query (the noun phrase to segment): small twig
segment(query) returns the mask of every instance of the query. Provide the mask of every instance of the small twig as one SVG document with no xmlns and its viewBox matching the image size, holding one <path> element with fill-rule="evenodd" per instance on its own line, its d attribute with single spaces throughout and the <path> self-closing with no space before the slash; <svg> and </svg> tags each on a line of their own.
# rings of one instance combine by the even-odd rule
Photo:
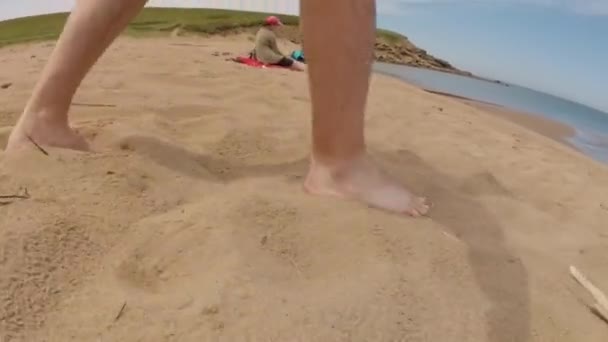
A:
<svg viewBox="0 0 608 342">
<path fill-rule="evenodd" d="M 168 45 L 179 46 L 183 46 L 200 47 L 206 47 L 209 46 L 205 44 L 201 44 L 183 43 L 172 43 Z"/>
<path fill-rule="evenodd" d="M 592 312 L 595 314 L 607 323 L 608 323 L 608 299 L 605 294 L 592 283 L 577 269 L 573 266 L 570 266 L 570 272 L 573 278 L 584 288 L 589 292 L 596 302 L 591 307 Z"/>
<path fill-rule="evenodd" d="M 30 197 L 29 191 L 28 191 L 27 187 L 20 188 L 21 191 L 22 189 L 22 194 L 6 195 L 0 195 L 0 199 L 29 199 Z"/>
<path fill-rule="evenodd" d="M 454 241 L 462 243 L 462 241 L 458 238 L 455 236 L 444 231 L 442 231 L 442 234 L 448 238 Z"/>
<path fill-rule="evenodd" d="M 125 301 L 119 311 L 115 318 L 115 322 L 119 320 L 123 314 L 127 304 L 127 302 Z"/>
<path fill-rule="evenodd" d="M 29 199 L 30 195 L 27 188 L 23 188 L 23 194 L 4 195 L 0 195 L 0 199 Z M 15 201 L 0 201 L 0 206 L 5 206 L 13 203 Z"/>
<path fill-rule="evenodd" d="M 287 257 L 296 270 L 300 278 L 304 279 L 304 278 L 303 274 L 301 270 L 295 261 L 291 256 L 287 255 Z"/>
<path fill-rule="evenodd" d="M 28 135 L 27 136 L 27 137 L 38 149 L 40 151 L 44 154 L 48 156 L 49 156 L 49 153 L 37 143 Z"/>
<path fill-rule="evenodd" d="M 75 106 L 94 107 L 116 107 L 116 105 L 112 104 L 105 104 L 87 103 L 81 103 L 73 102 L 72 105 Z"/>
<path fill-rule="evenodd" d="M 30 197 L 27 195 L 0 195 L 0 199 L 27 199 Z"/>
</svg>

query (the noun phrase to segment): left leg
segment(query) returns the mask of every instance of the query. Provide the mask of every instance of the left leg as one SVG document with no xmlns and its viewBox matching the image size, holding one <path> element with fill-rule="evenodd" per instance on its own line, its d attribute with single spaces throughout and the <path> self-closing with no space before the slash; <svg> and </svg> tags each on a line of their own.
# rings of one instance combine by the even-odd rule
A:
<svg viewBox="0 0 608 342">
<path fill-rule="evenodd" d="M 29 144 L 29 138 L 42 145 L 81 150 L 88 150 L 88 143 L 69 127 L 68 113 L 72 99 L 81 82 L 92 66 L 116 37 L 145 4 L 147 0 L 79 0 L 71 13 L 52 53 L 17 124 L 12 132 L 7 145 L 7 152 Z"/>
</svg>

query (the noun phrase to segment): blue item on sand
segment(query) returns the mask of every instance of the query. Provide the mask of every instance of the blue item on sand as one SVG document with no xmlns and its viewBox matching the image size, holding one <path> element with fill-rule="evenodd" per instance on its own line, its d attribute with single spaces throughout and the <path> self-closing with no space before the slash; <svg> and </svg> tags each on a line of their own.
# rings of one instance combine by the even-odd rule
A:
<svg viewBox="0 0 608 342">
<path fill-rule="evenodd" d="M 297 61 L 301 62 L 305 62 L 305 60 L 304 55 L 302 50 L 294 50 L 291 55 L 292 58 Z"/>
</svg>

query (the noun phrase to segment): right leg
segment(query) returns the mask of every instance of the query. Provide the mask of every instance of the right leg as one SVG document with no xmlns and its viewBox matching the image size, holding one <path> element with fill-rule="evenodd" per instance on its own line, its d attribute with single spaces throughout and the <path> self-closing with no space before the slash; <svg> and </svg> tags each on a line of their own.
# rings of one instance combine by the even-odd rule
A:
<svg viewBox="0 0 608 342">
<path fill-rule="evenodd" d="M 69 127 L 68 112 L 75 92 L 90 69 L 116 37 L 142 8 L 148 0 L 79 0 L 69 17 L 62 33 L 37 83 L 20 119 L 11 134 L 7 147 L 8 152 L 28 144 L 30 139 L 41 145 L 83 150 L 88 150 L 88 143 Z"/>
<path fill-rule="evenodd" d="M 395 212 L 416 216 L 425 215 L 429 209 L 429 205 L 424 198 L 417 197 L 377 166 L 366 153 L 364 134 L 364 116 L 373 59 L 373 48 L 375 40 L 375 0 L 301 0 L 305 47 L 312 103 L 312 129 L 313 141 L 311 167 L 304 186 L 309 193 L 355 199 L 368 205 Z"/>
</svg>

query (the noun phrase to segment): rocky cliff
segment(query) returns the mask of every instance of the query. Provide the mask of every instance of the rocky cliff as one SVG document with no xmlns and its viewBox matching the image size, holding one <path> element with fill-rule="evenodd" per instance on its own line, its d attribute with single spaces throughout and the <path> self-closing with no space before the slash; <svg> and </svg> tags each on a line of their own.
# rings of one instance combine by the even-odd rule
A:
<svg viewBox="0 0 608 342">
<path fill-rule="evenodd" d="M 382 62 L 412 66 L 473 77 L 476 77 L 469 72 L 457 69 L 448 62 L 442 59 L 432 56 L 422 49 L 413 44 L 408 38 L 400 34 L 394 32 L 383 30 L 378 30 L 375 46 L 375 56 L 377 61 Z M 279 34 L 297 44 L 301 44 L 301 38 L 298 26 L 292 25 L 286 25 Z"/>
<path fill-rule="evenodd" d="M 389 63 L 405 65 L 417 67 L 458 74 L 466 76 L 474 76 L 470 72 L 459 70 L 446 61 L 428 54 L 426 50 L 422 49 L 411 43 L 407 37 L 394 33 L 380 30 L 378 33 L 375 46 L 375 56 L 377 61 Z"/>
</svg>

